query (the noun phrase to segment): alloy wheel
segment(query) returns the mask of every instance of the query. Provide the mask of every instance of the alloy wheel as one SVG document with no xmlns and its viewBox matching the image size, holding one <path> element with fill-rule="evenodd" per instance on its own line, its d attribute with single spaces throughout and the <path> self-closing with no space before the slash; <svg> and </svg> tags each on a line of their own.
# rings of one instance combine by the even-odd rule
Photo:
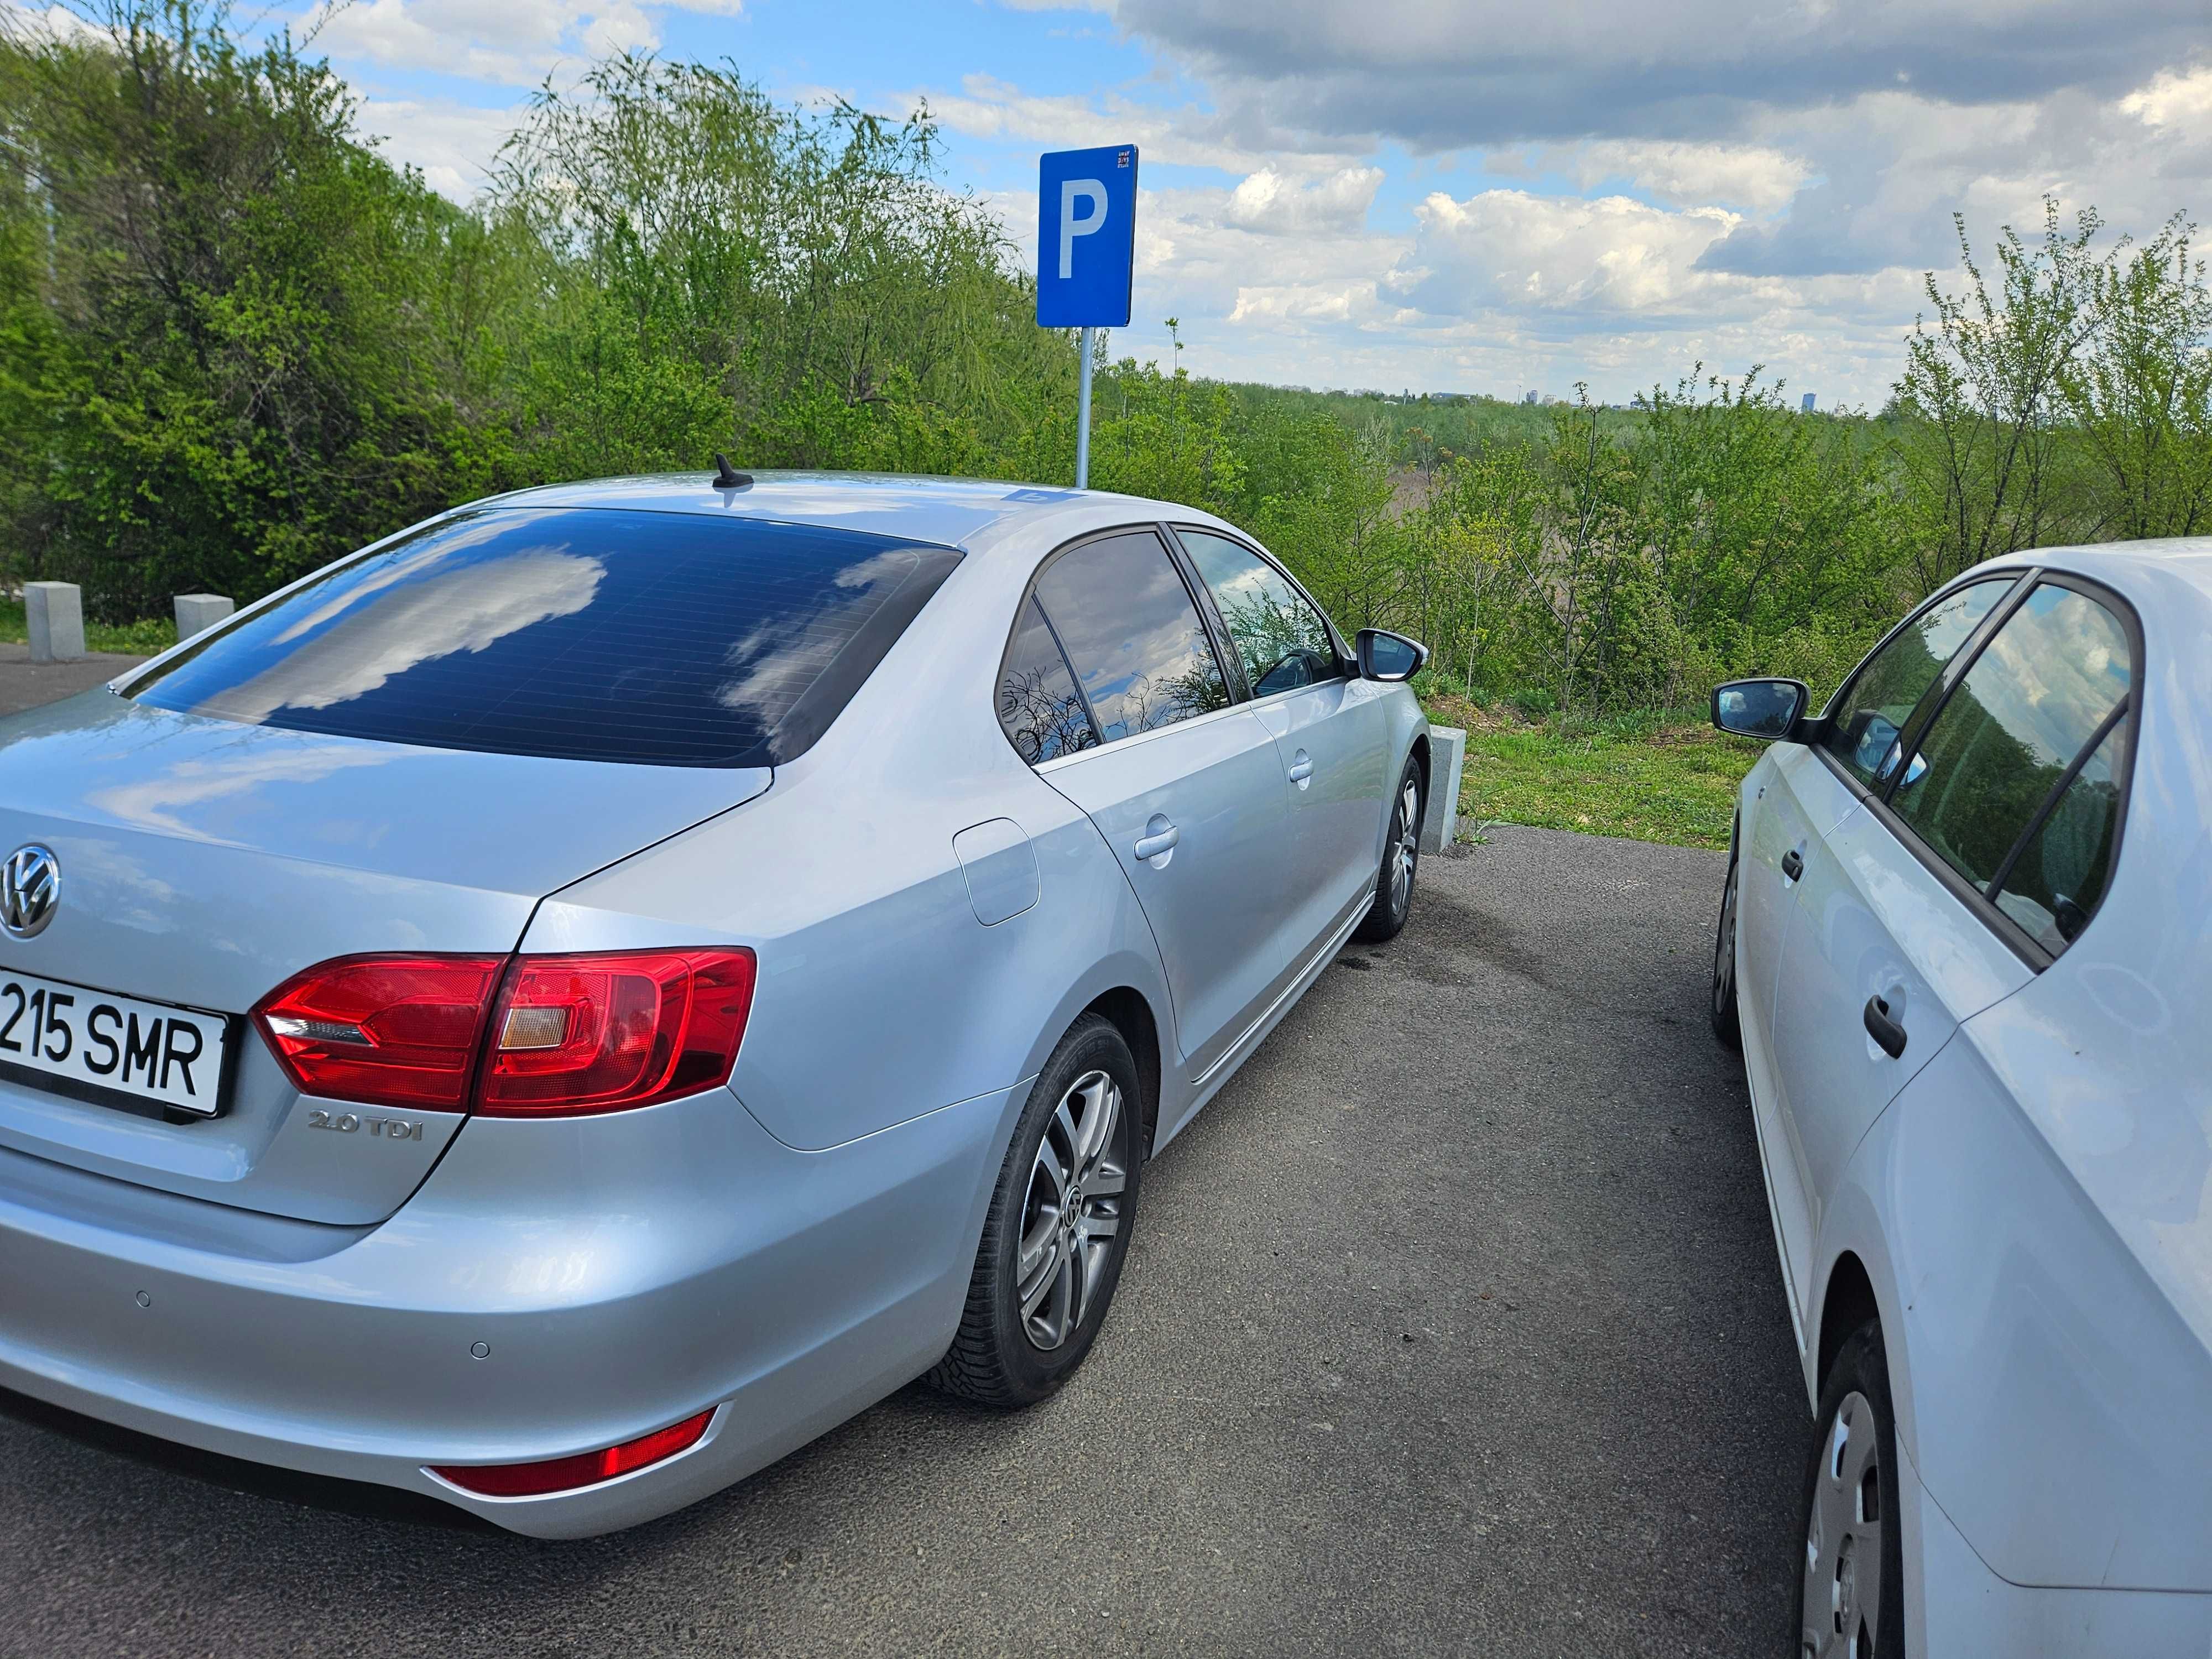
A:
<svg viewBox="0 0 2212 1659">
<path fill-rule="evenodd" d="M 1725 888 L 1715 950 L 1711 992 L 1713 1010 L 1717 1016 L 1723 1012 L 1735 995 L 1736 920 L 1738 883 L 1735 867 L 1732 863 Z"/>
<path fill-rule="evenodd" d="M 1806 1659 L 1875 1659 L 1882 1591 L 1883 1534 L 1887 1507 L 1874 1407 L 1865 1395 L 1853 1390 L 1841 1401 L 1822 1448 L 1808 1526 L 1800 1653 Z"/>
<path fill-rule="evenodd" d="M 1120 1231 L 1127 1181 L 1127 1121 L 1121 1089 L 1104 1071 L 1091 1071 L 1079 1078 L 1060 1101 L 1039 1144 L 1024 1202 L 1015 1278 L 1023 1327 L 1034 1347 L 1049 1352 L 1065 1344 L 1091 1310 Z"/>
<path fill-rule="evenodd" d="M 1419 799 L 1417 783 L 1410 775 L 1403 784 L 1394 827 L 1397 834 L 1391 854 L 1390 894 L 1393 916 L 1403 914 L 1409 902 L 1418 854 L 1419 821 Z"/>
</svg>

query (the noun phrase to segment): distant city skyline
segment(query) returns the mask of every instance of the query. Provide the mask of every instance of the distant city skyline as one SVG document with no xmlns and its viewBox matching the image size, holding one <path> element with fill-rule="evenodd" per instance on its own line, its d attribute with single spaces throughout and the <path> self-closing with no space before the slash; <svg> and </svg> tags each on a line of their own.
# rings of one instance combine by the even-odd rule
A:
<svg viewBox="0 0 2212 1659">
<path fill-rule="evenodd" d="M 1143 149 L 1134 326 L 1115 337 L 1115 352 L 1175 362 L 1165 318 L 1180 319 L 1183 366 L 1212 377 L 1345 386 L 1453 384 L 1507 398 L 1535 386 L 1669 390 L 1694 368 L 1737 379 L 1755 362 L 1796 398 L 1817 383 L 1823 407 L 1880 407 L 1899 369 L 1926 269 L 1955 270 L 1954 210 L 1985 253 L 2002 222 L 2037 232 L 2045 191 L 2141 237 L 2212 194 L 2212 50 L 2201 0 L 2125 0 L 2094 9 L 2021 0 L 1932 0 L 1915 8 L 1775 7 L 1721 0 L 1655 8 L 1618 0 L 1536 10 L 1491 0 L 1285 0 L 1257 12 L 1242 0 L 855 1 L 830 10 L 785 0 L 359 0 L 340 10 L 254 13 L 307 34 L 362 94 L 362 125 L 452 198 L 471 197 L 538 83 L 571 82 L 592 57 L 625 47 L 734 64 L 776 97 L 810 103 L 834 97 L 902 118 L 925 100 L 941 125 L 943 178 L 992 204 L 1027 260 L 1040 149 L 1131 141 Z"/>
</svg>

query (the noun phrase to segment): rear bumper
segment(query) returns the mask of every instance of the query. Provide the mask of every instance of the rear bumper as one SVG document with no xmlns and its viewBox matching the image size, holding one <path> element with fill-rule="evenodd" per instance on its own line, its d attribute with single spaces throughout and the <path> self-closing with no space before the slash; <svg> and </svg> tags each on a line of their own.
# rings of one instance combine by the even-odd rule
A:
<svg viewBox="0 0 2212 1659">
<path fill-rule="evenodd" d="M 551 1123 L 472 1121 L 416 1195 L 380 1227 L 340 1230 L 252 1216 L 0 1153 L 0 1385 L 138 1431 L 258 1462 L 424 1492 L 517 1531 L 544 1537 L 587 1536 L 663 1515 L 755 1471 L 909 1380 L 939 1358 L 956 1326 L 1012 1090 L 981 1097 L 827 1152 L 799 1152 L 773 1139 L 726 1091 L 641 1111 Z M 611 1445 L 711 1408 L 716 1416 L 699 1444 L 665 1462 L 583 1491 L 520 1500 L 477 1498 L 430 1474 L 426 1466 L 534 1461 Z"/>
</svg>

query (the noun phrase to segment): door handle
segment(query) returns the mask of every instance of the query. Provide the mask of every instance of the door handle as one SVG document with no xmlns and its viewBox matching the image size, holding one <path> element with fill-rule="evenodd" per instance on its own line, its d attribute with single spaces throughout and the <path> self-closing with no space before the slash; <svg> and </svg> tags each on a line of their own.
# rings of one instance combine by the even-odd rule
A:
<svg viewBox="0 0 2212 1659">
<path fill-rule="evenodd" d="M 1304 783 L 1311 777 L 1313 767 L 1310 756 L 1301 749 L 1296 754 L 1287 773 L 1288 779 L 1296 783 Z"/>
<path fill-rule="evenodd" d="M 1155 813 L 1146 824 L 1145 834 L 1137 839 L 1133 848 L 1134 855 L 1141 860 L 1148 860 L 1170 851 L 1179 844 L 1179 828 L 1163 815 Z"/>
<path fill-rule="evenodd" d="M 1863 1024 L 1869 1035 L 1893 1060 L 1900 1057 L 1907 1044 L 1907 1035 L 1901 1024 L 1890 1017 L 1890 1004 L 1879 994 L 1869 998 L 1863 1010 Z"/>
<path fill-rule="evenodd" d="M 1800 852 L 1793 848 L 1781 860 L 1780 869 L 1785 879 L 1793 883 L 1802 878 L 1804 867 L 1803 860 Z"/>
</svg>

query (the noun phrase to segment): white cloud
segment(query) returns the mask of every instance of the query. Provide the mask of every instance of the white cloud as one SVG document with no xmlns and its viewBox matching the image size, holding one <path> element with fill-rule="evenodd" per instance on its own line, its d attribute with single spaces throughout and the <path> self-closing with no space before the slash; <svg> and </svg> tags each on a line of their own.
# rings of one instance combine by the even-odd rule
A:
<svg viewBox="0 0 2212 1659">
<path fill-rule="evenodd" d="M 1568 152 L 1567 167 L 1584 190 L 1620 178 L 1668 203 L 1679 206 L 1720 204 L 1765 213 L 1784 206 L 1805 185 L 1814 171 L 1807 161 L 1770 147 L 1680 141 L 1613 139 L 1589 143 Z"/>
<path fill-rule="evenodd" d="M 2212 137 L 2212 65 L 2179 73 L 2162 71 L 2147 85 L 2119 100 L 2119 110 L 2154 129 L 2165 129 L 2197 138 Z"/>
<path fill-rule="evenodd" d="M 926 98 L 933 115 L 949 130 L 978 140 L 1030 140 L 1064 149 L 1136 143 L 1143 162 L 1206 167 L 1246 174 L 1285 163 L 1286 151 L 1281 146 L 1255 145 L 1218 116 L 1193 106 L 1169 107 L 1131 99 L 1121 93 L 1036 94 L 983 73 L 963 76 L 958 94 L 921 90 L 894 97 L 893 105 L 908 108 Z M 1366 146 L 1293 146 L 1304 171 L 1356 167 L 1364 156 Z"/>
<path fill-rule="evenodd" d="M 0 32 L 11 27 L 24 28 L 34 34 L 47 34 L 65 38 L 90 38 L 101 36 L 105 33 L 63 5 L 54 3 L 43 9 L 18 3 L 16 0 L 0 0 Z"/>
<path fill-rule="evenodd" d="M 655 14 L 668 9 L 726 15 L 738 14 L 741 0 L 354 0 L 349 3 L 325 4 L 299 21 L 315 33 L 318 46 L 336 58 L 360 58 L 383 67 L 431 70 L 507 85 L 535 85 L 565 59 L 602 57 L 621 51 L 651 51 L 660 44 Z"/>
<path fill-rule="evenodd" d="M 1364 222 L 1384 174 L 1378 167 L 1343 168 L 1319 179 L 1303 182 L 1267 167 L 1247 176 L 1231 192 L 1224 216 L 1228 222 L 1244 229 L 1276 235 L 1355 231 Z"/>
<path fill-rule="evenodd" d="M 418 100 L 368 98 L 361 105 L 360 129 L 383 140 L 382 153 L 397 165 L 418 167 L 433 189 L 463 204 L 473 198 L 485 184 L 493 159 L 523 114 L 522 107 L 486 108 L 446 100 Z"/>
<path fill-rule="evenodd" d="M 1492 190 L 1463 200 L 1434 192 L 1417 208 L 1421 256 L 1431 269 L 1415 292 L 1425 310 L 1452 315 L 1497 306 L 1589 314 L 1678 311 L 1698 301 L 1706 289 L 1734 279 L 1702 275 L 1694 267 L 1703 252 L 1741 222 L 1738 216 L 1717 207 L 1672 211 L 1626 198 L 1545 198 L 1518 191 Z"/>
</svg>

